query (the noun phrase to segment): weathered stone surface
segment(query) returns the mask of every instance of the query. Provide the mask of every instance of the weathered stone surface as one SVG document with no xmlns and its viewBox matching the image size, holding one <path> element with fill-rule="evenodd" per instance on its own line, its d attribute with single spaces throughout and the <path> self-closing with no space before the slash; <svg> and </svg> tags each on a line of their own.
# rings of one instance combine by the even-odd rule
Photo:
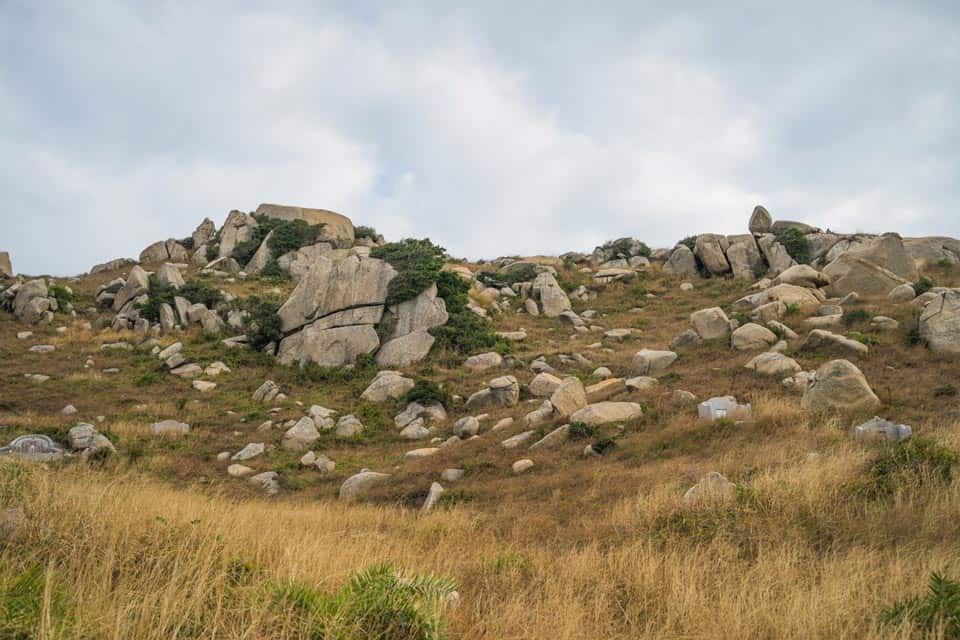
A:
<svg viewBox="0 0 960 640">
<path fill-rule="evenodd" d="M 434 337 L 424 329 L 391 340 L 384 344 L 376 354 L 376 361 L 381 366 L 404 367 L 424 359 L 429 353 L 435 341 Z"/>
<path fill-rule="evenodd" d="M 147 272 L 139 266 L 133 266 L 124 285 L 117 293 L 113 305 L 114 310 L 119 311 L 130 301 L 139 296 L 147 293 L 149 289 L 149 282 Z"/>
<path fill-rule="evenodd" d="M 414 380 L 406 377 L 395 371 L 380 371 L 370 384 L 363 392 L 360 397 L 365 400 L 377 403 L 385 402 L 389 399 L 399 399 L 411 389 L 414 387 Z"/>
<path fill-rule="evenodd" d="M 769 273 L 781 273 L 796 263 L 782 244 L 778 242 L 773 234 L 766 234 L 759 237 L 757 241 L 759 247 L 769 266 Z"/>
<path fill-rule="evenodd" d="M 580 422 L 592 425 L 596 425 L 619 421 L 626 421 L 643 416 L 643 409 L 638 403 L 628 402 L 612 402 L 608 401 L 588 405 L 570 416 L 570 422 Z"/>
<path fill-rule="evenodd" d="M 799 221 L 783 220 L 776 220 L 771 227 L 771 231 L 775 234 L 789 229 L 793 229 L 799 231 L 804 234 L 811 234 L 820 232 L 821 230 L 808 224 Z"/>
<path fill-rule="evenodd" d="M 542 313 L 548 317 L 556 317 L 565 311 L 570 311 L 572 307 L 569 299 L 552 274 L 548 272 L 538 274 L 532 283 L 531 290 L 534 297 L 539 301 Z"/>
<path fill-rule="evenodd" d="M 529 385 L 529 390 L 532 396 L 543 398 L 549 398 L 561 384 L 560 378 L 548 372 L 543 372 L 536 375 L 531 381 Z"/>
<path fill-rule="evenodd" d="M 909 282 L 883 267 L 852 253 L 846 253 L 838 257 L 823 269 L 823 273 L 830 277 L 831 283 L 827 290 L 832 296 L 842 296 L 855 291 L 862 296 L 885 296 L 894 288 L 902 284 L 909 284 Z"/>
<path fill-rule="evenodd" d="M 664 272 L 673 275 L 683 277 L 690 277 L 698 275 L 696 260 L 694 253 L 690 248 L 682 244 L 678 244 L 673 250 L 662 268 Z"/>
<path fill-rule="evenodd" d="M 326 367 L 340 367 L 354 362 L 359 355 L 374 352 L 379 345 L 379 339 L 373 325 L 358 325 L 316 330 L 312 324 L 299 333 L 289 336 L 281 341 L 278 357 L 281 363 L 286 364 L 313 362 Z"/>
<path fill-rule="evenodd" d="M 336 423 L 335 430 L 336 436 L 340 438 L 351 438 L 358 435 L 364 431 L 365 427 L 359 419 L 352 415 L 346 415 L 339 418 Z"/>
<path fill-rule="evenodd" d="M 61 459 L 66 452 L 47 435 L 30 434 L 17 437 L 7 446 L 0 448 L 0 456 L 11 456 L 22 460 L 39 461 L 49 461 Z"/>
<path fill-rule="evenodd" d="M 343 246 L 349 247 L 355 239 L 353 224 L 349 218 L 334 211 L 264 203 L 258 206 L 256 214 L 284 220 L 305 220 L 309 225 L 324 224 L 320 237 L 324 240 Z"/>
<path fill-rule="evenodd" d="M 632 364 L 632 371 L 634 375 L 651 376 L 655 376 L 665 370 L 676 361 L 678 356 L 675 352 L 662 350 L 658 350 L 642 349 L 635 354 Z"/>
<path fill-rule="evenodd" d="M 728 246 L 726 237 L 714 234 L 702 234 L 697 236 L 694 253 L 704 266 L 714 275 L 721 275 L 730 272 L 730 265 L 726 257 L 725 252 Z"/>
<path fill-rule="evenodd" d="M 170 263 L 165 263 L 157 270 L 156 279 L 162 284 L 168 285 L 178 289 L 184 286 L 185 282 L 180 270 Z"/>
<path fill-rule="evenodd" d="M 381 473 L 369 471 L 363 471 L 348 478 L 341 486 L 339 492 L 339 498 L 342 500 L 350 500 L 361 496 L 368 490 L 377 484 L 382 482 L 391 477 L 390 474 Z"/>
<path fill-rule="evenodd" d="M 283 331 L 288 332 L 341 310 L 366 306 L 382 308 L 386 300 L 388 284 L 397 272 L 386 262 L 378 259 L 349 256 L 336 262 L 322 255 L 316 260 L 308 273 L 299 282 L 290 297 L 279 310 Z"/>
<path fill-rule="evenodd" d="M 274 231 L 270 231 L 261 243 L 257 250 L 244 267 L 244 271 L 249 275 L 259 275 L 274 256 L 269 244 L 274 235 Z"/>
<path fill-rule="evenodd" d="M 814 329 L 808 335 L 800 347 L 801 351 L 822 351 L 832 349 L 839 349 L 844 351 L 848 351 L 860 354 L 866 354 L 870 351 L 868 346 L 856 340 L 821 329 Z"/>
<path fill-rule="evenodd" d="M 827 276 L 808 265 L 804 264 L 798 264 L 790 267 L 780 273 L 774 281 L 777 284 L 787 284 L 809 288 L 816 288 L 828 285 L 830 280 Z"/>
<path fill-rule="evenodd" d="M 540 449 L 549 449 L 559 447 L 567 441 L 569 433 L 570 425 L 566 424 L 555 429 L 539 440 L 531 445 L 529 449 L 532 451 Z"/>
<path fill-rule="evenodd" d="M 191 236 L 193 242 L 193 246 L 196 248 L 206 244 L 214 239 L 216 232 L 216 227 L 214 222 L 209 218 L 205 217 L 203 221 L 198 226 L 194 231 Z"/>
<path fill-rule="evenodd" d="M 377 355 L 377 362 L 382 366 L 407 366 L 424 358 L 429 352 L 435 340 L 428 330 L 446 323 L 449 317 L 446 311 L 444 299 L 438 298 L 436 285 L 432 285 L 411 300 L 390 307 L 383 318 L 384 325 L 395 324 L 390 340 L 386 341 Z"/>
<path fill-rule="evenodd" d="M 479 432 L 480 426 L 479 420 L 475 417 L 471 416 L 467 416 L 457 420 L 452 427 L 454 435 L 460 438 L 467 438 L 475 435 Z"/>
<path fill-rule="evenodd" d="M 960 353 L 960 292 L 953 290 L 939 293 L 937 297 L 924 307 L 919 322 L 919 331 L 921 336 L 927 343 L 931 351 L 943 353 Z"/>
<path fill-rule="evenodd" d="M 176 420 L 170 419 L 151 424 L 151 430 L 154 435 L 184 435 L 190 432 L 190 425 Z"/>
<path fill-rule="evenodd" d="M 314 420 L 309 417 L 302 417 L 294 426 L 289 428 L 285 433 L 282 442 L 283 448 L 294 451 L 303 451 L 308 449 L 321 437 L 317 429 Z"/>
<path fill-rule="evenodd" d="M 801 403 L 801 408 L 807 411 L 839 410 L 844 411 L 868 411 L 880 406 L 880 400 L 873 392 L 861 371 L 849 361 L 840 359 L 827 362 L 819 368 L 804 393 Z"/>
<path fill-rule="evenodd" d="M 691 314 L 690 321 L 694 329 L 701 338 L 705 340 L 709 340 L 727 338 L 731 332 L 729 319 L 721 308 L 717 307 L 713 307 L 696 311 Z"/>
<path fill-rule="evenodd" d="M 853 431 L 856 438 L 860 440 L 882 440 L 896 442 L 907 440 L 912 436 L 912 430 L 910 426 L 905 424 L 897 424 L 879 417 L 875 416 L 873 418 L 855 427 Z"/>
<path fill-rule="evenodd" d="M 864 259 L 893 273 L 897 276 L 909 282 L 915 282 L 919 276 L 916 263 L 906 250 L 902 238 L 896 234 L 883 234 L 858 247 L 851 248 L 847 253 L 848 255 Z"/>
<path fill-rule="evenodd" d="M 470 356 L 464 363 L 464 367 L 470 371 L 478 373 L 486 371 L 490 369 L 502 367 L 503 362 L 503 358 L 499 353 L 493 352 L 486 353 Z"/>
<path fill-rule="evenodd" d="M 240 211 L 234 210 L 229 213 L 220 233 L 220 241 L 219 258 L 231 256 L 238 243 L 247 241 L 253 237 L 254 229 L 259 225 L 253 216 Z"/>
<path fill-rule="evenodd" d="M 899 303 L 908 302 L 916 298 L 916 292 L 913 286 L 909 284 L 903 284 L 896 287 L 889 292 L 888 297 L 889 300 L 894 303 Z"/>
<path fill-rule="evenodd" d="M 587 399 L 585 390 L 581 381 L 575 377 L 568 377 L 562 380 L 560 384 L 550 397 L 550 402 L 558 416 L 566 417 L 587 406 Z"/>
<path fill-rule="evenodd" d="M 0 278 L 6 277 L 11 279 L 14 275 L 12 264 L 8 252 L 0 252 Z"/>
<path fill-rule="evenodd" d="M 608 378 L 585 388 L 588 403 L 594 403 L 606 400 L 622 392 L 626 391 L 626 386 L 624 378 Z"/>
<path fill-rule="evenodd" d="M 769 233 L 773 223 L 772 217 L 766 208 L 761 205 L 757 205 L 754 209 L 749 220 L 748 228 L 751 233 L 759 235 Z"/>
<path fill-rule="evenodd" d="M 527 430 L 504 440 L 501 442 L 501 446 L 506 449 L 514 449 L 526 443 L 533 438 L 536 432 L 533 430 Z"/>
<path fill-rule="evenodd" d="M 905 250 L 914 261 L 918 269 L 922 270 L 940 264 L 947 264 L 952 265 L 960 263 L 960 240 L 947 237 L 925 237 L 923 238 L 903 238 L 903 244 Z"/>
<path fill-rule="evenodd" d="M 761 375 L 768 376 L 782 377 L 791 376 L 798 373 L 802 370 L 801 366 L 795 360 L 777 352 L 765 352 L 756 356 L 745 365 L 745 368 L 750 369 Z"/>
<path fill-rule="evenodd" d="M 753 236 L 749 234 L 745 235 L 728 237 L 729 247 L 725 253 L 734 277 L 740 279 L 753 281 L 758 275 L 766 272 L 766 264 Z"/>
<path fill-rule="evenodd" d="M 433 482 L 430 487 L 428 494 L 421 508 L 421 511 L 428 512 L 432 510 L 444 493 L 444 489 L 438 482 Z"/>
<path fill-rule="evenodd" d="M 277 261 L 280 268 L 288 273 L 294 282 L 299 282 L 310 270 L 317 259 L 322 256 L 334 260 L 341 259 L 347 255 L 344 250 L 335 250 L 330 242 L 321 242 L 301 248 L 278 257 Z"/>
<path fill-rule="evenodd" d="M 695 506 L 701 504 L 709 504 L 730 501 L 735 497 L 736 485 L 727 480 L 722 474 L 714 471 L 708 473 L 695 485 L 686 491 L 683 497 L 684 504 L 688 506 Z"/>
<path fill-rule="evenodd" d="M 778 339 L 776 335 L 768 329 L 755 323 L 748 323 L 734 330 L 731 337 L 731 345 L 734 349 L 741 350 L 753 350 L 766 349 L 771 345 L 776 343 Z"/>
</svg>

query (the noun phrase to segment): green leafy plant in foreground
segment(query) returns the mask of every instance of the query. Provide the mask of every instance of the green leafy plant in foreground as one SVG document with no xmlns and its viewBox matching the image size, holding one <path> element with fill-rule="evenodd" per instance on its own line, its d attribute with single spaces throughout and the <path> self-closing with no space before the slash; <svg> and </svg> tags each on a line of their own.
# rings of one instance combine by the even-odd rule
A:
<svg viewBox="0 0 960 640">
<path fill-rule="evenodd" d="M 883 610 L 879 617 L 880 625 L 893 626 L 908 623 L 925 636 L 956 640 L 960 639 L 960 582 L 947 578 L 944 574 L 933 572 L 928 580 L 928 590 L 925 595 L 900 601 Z"/>
</svg>

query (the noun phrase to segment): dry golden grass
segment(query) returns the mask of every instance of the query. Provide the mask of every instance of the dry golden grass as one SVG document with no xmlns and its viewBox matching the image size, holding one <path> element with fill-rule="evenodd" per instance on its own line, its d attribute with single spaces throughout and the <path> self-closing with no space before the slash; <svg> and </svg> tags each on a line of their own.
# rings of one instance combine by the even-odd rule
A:
<svg viewBox="0 0 960 640">
<path fill-rule="evenodd" d="M 842 439 L 822 451 L 820 462 L 806 460 L 807 444 L 834 429 L 833 425 L 808 421 L 792 410 L 796 428 L 744 455 L 728 450 L 710 463 L 737 481 L 749 498 L 727 508 L 686 509 L 681 503 L 686 463 L 668 460 L 653 463 L 633 476 L 598 469 L 597 482 L 617 482 L 622 497 L 607 504 L 593 501 L 589 485 L 579 495 L 543 496 L 538 510 L 552 510 L 554 500 L 573 501 L 577 515 L 557 525 L 533 509 L 510 504 L 478 510 L 468 506 L 451 506 L 425 516 L 399 508 L 325 502 L 238 500 L 160 485 L 143 475 L 113 474 L 72 465 L 57 469 L 30 468 L 18 475 L 5 468 L 4 502 L 24 508 L 27 519 L 1 554 L 7 570 L 39 562 L 78 608 L 70 631 L 39 633 L 37 637 L 196 638 L 301 637 L 291 613 L 269 608 L 266 586 L 291 579 L 333 590 L 351 573 L 384 560 L 416 572 L 437 572 L 457 579 L 463 604 L 450 615 L 455 638 L 881 638 L 875 617 L 885 605 L 920 590 L 930 571 L 960 569 L 955 528 L 960 516 L 960 483 L 905 482 L 890 498 L 865 499 L 852 490 L 877 450 Z M 257 579 L 237 589 L 230 581 L 231 560 L 256 565 Z M 938 440 L 953 447 L 960 445 L 960 423 L 941 425 Z M 790 409 L 773 402 L 759 408 L 759 415 Z"/>
</svg>

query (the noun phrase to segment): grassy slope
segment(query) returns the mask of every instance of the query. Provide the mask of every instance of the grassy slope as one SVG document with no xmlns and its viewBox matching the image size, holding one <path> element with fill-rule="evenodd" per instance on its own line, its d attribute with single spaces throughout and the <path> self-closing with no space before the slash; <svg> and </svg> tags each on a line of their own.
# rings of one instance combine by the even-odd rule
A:
<svg viewBox="0 0 960 640">
<path fill-rule="evenodd" d="M 303 415 L 293 400 L 354 412 L 366 380 L 320 384 L 254 355 L 228 351 L 191 333 L 184 351 L 204 365 L 219 358 L 234 368 L 211 394 L 199 395 L 184 381 L 161 373 L 149 355 L 99 352 L 99 344 L 123 337 L 71 329 L 64 337 L 42 327 L 30 341 L 15 340 L 21 326 L 2 316 L 0 327 L 0 420 L 2 440 L 31 430 L 63 434 L 75 421 L 57 413 L 71 402 L 85 419 L 106 415 L 102 429 L 114 437 L 121 455 L 97 468 L 36 469 L 15 479 L 6 468 L 5 505 L 28 505 L 28 524 L 1 555 L 4 568 L 47 563 L 83 609 L 76 635 L 164 638 L 189 618 L 193 637 L 269 637 L 281 629 L 296 637 L 295 622 L 268 612 L 255 585 L 238 596 L 225 570 L 232 558 L 248 559 L 262 569 L 264 581 L 294 578 L 333 586 L 358 569 L 386 558 L 411 569 L 437 571 L 457 578 L 464 603 L 451 618 L 455 635 L 466 638 L 747 637 L 870 637 L 878 608 L 921 588 L 930 570 L 959 571 L 955 524 L 960 516 L 960 487 L 907 479 L 892 497 L 871 500 L 858 491 L 878 450 L 850 442 L 843 432 L 863 416 L 823 419 L 800 414 L 798 396 L 741 368 L 751 356 L 714 344 L 682 356 L 654 394 L 623 398 L 647 402 L 651 410 L 600 460 L 581 460 L 582 441 L 533 457 L 538 466 L 523 478 L 512 477 L 508 465 L 526 452 L 504 452 L 498 441 L 523 429 L 520 424 L 417 463 L 403 463 L 403 452 L 421 445 L 399 442 L 391 424 L 400 403 L 382 408 L 383 429 L 358 443 L 324 439 L 317 448 L 339 463 L 331 476 L 295 469 L 296 456 L 275 448 L 250 466 L 281 471 L 286 489 L 280 500 L 261 500 L 247 484 L 227 477 L 215 454 L 254 441 L 280 442 L 280 428 L 264 436 L 255 429 L 269 414 L 248 399 L 263 378 L 275 379 L 291 397 L 279 418 Z M 618 374 L 628 374 L 632 354 L 641 347 L 660 348 L 686 327 L 690 310 L 730 302 L 743 293 L 743 285 L 725 280 L 697 281 L 697 291 L 683 294 L 674 282 L 651 276 L 639 284 L 613 285 L 585 307 L 599 309 L 604 328 L 635 326 L 640 334 L 606 353 L 586 348 L 599 334 L 576 335 L 554 320 L 508 315 L 497 321 L 501 329 L 525 328 L 530 336 L 519 357 L 579 351 Z M 916 433 L 960 449 L 957 399 L 932 392 L 959 377 L 960 362 L 904 346 L 909 307 L 867 302 L 866 309 L 902 319 L 901 331 L 881 335 L 867 357 L 853 357 L 885 404 L 882 415 L 912 424 Z M 659 392 L 685 388 L 702 397 L 732 393 L 755 404 L 756 420 L 743 427 L 698 424 L 691 408 L 672 407 Z M 689 512 L 680 507 L 682 491 L 708 470 L 719 470 L 746 489 L 732 509 Z M 347 507 L 331 502 L 341 481 L 364 466 L 396 473 L 368 505 Z M 423 518 L 397 507 L 418 505 L 430 483 L 446 466 L 464 466 L 468 472 L 438 511 Z M 441 381 L 465 397 L 496 374 L 477 376 L 446 366 L 443 356 L 411 368 L 410 373 Z M 144 435 L 146 424 L 172 416 L 194 425 L 188 439 L 157 439 Z M 26 348 L 37 343 L 57 344 L 55 355 L 29 354 Z M 47 384 L 27 383 L 21 375 L 36 372 L 54 376 Z M 812 369 L 829 356 L 800 354 L 800 364 Z M 955 284 L 958 273 L 933 273 L 938 283 Z M 97 282 L 87 281 L 76 288 L 89 299 Z M 537 404 L 492 414 L 521 416 Z M 83 370 L 85 356 L 93 353 L 97 367 Z M 523 384 L 533 376 L 527 369 L 514 371 Z M 111 365 L 122 368 L 117 376 L 97 372 Z M 823 453 L 821 463 L 807 462 L 806 453 Z M 803 320 L 786 319 L 799 332 Z"/>
</svg>

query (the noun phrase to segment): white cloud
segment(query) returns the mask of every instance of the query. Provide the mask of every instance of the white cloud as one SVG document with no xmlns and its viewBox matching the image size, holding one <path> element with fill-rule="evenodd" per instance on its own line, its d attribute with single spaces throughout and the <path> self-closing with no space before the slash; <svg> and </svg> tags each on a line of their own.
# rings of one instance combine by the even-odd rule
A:
<svg viewBox="0 0 960 640">
<path fill-rule="evenodd" d="M 154 239 L 187 235 L 205 215 L 221 221 L 229 210 L 274 201 L 337 209 L 391 237 L 428 236 L 460 255 L 485 258 L 501 254 L 585 250 L 612 237 L 632 235 L 661 246 L 698 231 L 741 233 L 754 203 L 765 202 L 776 214 L 838 229 L 960 233 L 957 210 L 960 193 L 954 179 L 958 170 L 958 81 L 941 72 L 952 67 L 956 52 L 941 44 L 960 34 L 956 14 L 932 20 L 921 11 L 879 11 L 863 22 L 861 12 L 848 7 L 829 28 L 799 15 L 750 29 L 711 9 L 655 13 L 632 6 L 499 14 L 497 8 L 407 4 L 366 14 L 308 6 L 249 10 L 228 4 L 148 7 L 112 2 L 86 6 L 0 8 L 0 52 L 18 65 L 0 66 L 0 191 L 7 195 L 2 243 L 22 271 L 76 272 L 116 255 L 133 255 Z M 806 42 L 821 35 L 822 49 L 811 52 Z M 857 21 L 858 29 L 848 34 L 841 21 Z"/>
</svg>

